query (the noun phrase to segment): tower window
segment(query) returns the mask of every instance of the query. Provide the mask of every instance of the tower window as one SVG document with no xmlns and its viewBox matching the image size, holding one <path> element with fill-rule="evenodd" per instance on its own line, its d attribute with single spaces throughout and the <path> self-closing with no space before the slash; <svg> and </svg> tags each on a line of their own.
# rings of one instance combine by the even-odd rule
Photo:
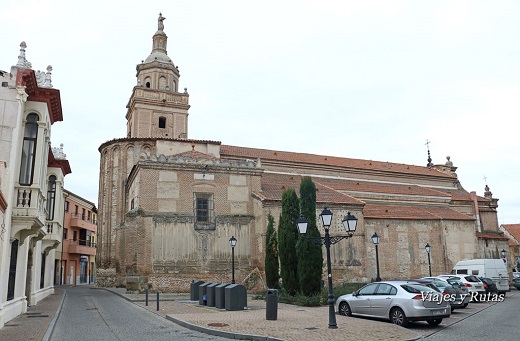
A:
<svg viewBox="0 0 520 341">
<path fill-rule="evenodd" d="M 159 89 L 164 90 L 164 89 L 168 90 L 169 88 L 167 84 L 167 80 L 166 77 L 160 77 L 159 80 Z"/>
<path fill-rule="evenodd" d="M 166 128 L 166 118 L 164 117 L 159 117 L 159 128 Z"/>
<path fill-rule="evenodd" d="M 146 77 L 144 81 L 146 89 L 147 88 L 151 88 L 151 79 L 150 77 Z"/>
</svg>

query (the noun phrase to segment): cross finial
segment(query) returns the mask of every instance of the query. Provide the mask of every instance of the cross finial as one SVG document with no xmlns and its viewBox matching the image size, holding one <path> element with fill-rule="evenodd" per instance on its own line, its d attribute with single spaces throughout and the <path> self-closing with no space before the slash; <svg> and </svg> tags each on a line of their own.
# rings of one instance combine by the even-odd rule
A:
<svg viewBox="0 0 520 341">
<path fill-rule="evenodd" d="M 484 175 L 483 179 L 485 180 L 485 184 L 487 185 L 487 177 Z"/>
<path fill-rule="evenodd" d="M 432 142 L 427 139 L 426 143 L 425 144 L 427 147 L 428 153 L 428 157 L 427 161 L 428 159 L 427 167 L 432 167 L 433 165 L 431 157 L 429 148 L 429 144 Z"/>
</svg>

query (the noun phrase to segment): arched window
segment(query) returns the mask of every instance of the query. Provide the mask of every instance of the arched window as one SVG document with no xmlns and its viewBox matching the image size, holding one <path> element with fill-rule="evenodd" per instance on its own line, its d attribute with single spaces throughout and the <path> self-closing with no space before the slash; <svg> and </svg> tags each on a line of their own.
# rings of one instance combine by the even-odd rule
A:
<svg viewBox="0 0 520 341">
<path fill-rule="evenodd" d="M 55 203 L 56 193 L 56 179 L 57 179 L 55 175 L 50 175 L 48 181 L 47 202 L 47 220 L 53 220 L 54 218 Z"/>
<path fill-rule="evenodd" d="M 167 81 L 166 77 L 160 77 L 159 80 L 159 89 L 163 90 L 166 89 L 167 89 Z"/>
<path fill-rule="evenodd" d="M 34 167 L 35 163 L 36 149 L 38 129 L 38 120 L 39 118 L 37 114 L 32 113 L 27 116 L 27 120 L 25 126 L 23 143 L 22 150 L 20 169 L 19 180 L 19 184 L 28 186 L 32 184 L 33 180 Z"/>
<path fill-rule="evenodd" d="M 159 128 L 166 128 L 166 118 L 164 117 L 159 117 Z"/>
<path fill-rule="evenodd" d="M 145 80 L 145 87 L 147 88 L 151 88 L 151 81 L 150 77 L 146 77 Z"/>
</svg>

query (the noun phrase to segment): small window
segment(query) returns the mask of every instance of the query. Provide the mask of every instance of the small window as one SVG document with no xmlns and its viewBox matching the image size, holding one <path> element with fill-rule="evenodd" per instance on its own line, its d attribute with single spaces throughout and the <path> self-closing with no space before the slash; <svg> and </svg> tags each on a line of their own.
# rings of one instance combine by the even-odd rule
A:
<svg viewBox="0 0 520 341">
<path fill-rule="evenodd" d="M 77 239 L 77 231 L 73 231 L 73 241 L 76 241 Z"/>
<path fill-rule="evenodd" d="M 215 229 L 214 216 L 214 207 L 213 194 L 209 193 L 194 193 L 194 200 L 195 218 L 196 228 L 201 229 Z"/>
<path fill-rule="evenodd" d="M 134 208 L 134 199 L 132 199 L 131 202 L 130 209 L 133 210 Z"/>
<path fill-rule="evenodd" d="M 77 216 L 78 214 L 78 207 L 79 206 L 75 205 L 74 214 L 75 215 Z"/>
<path fill-rule="evenodd" d="M 67 234 L 68 230 L 69 229 L 65 228 L 63 230 L 63 240 L 66 240 L 67 238 Z"/>
<path fill-rule="evenodd" d="M 69 202 L 67 201 L 65 201 L 65 207 L 64 208 L 65 212 L 68 212 L 69 210 Z"/>
<path fill-rule="evenodd" d="M 166 128 L 166 118 L 164 117 L 159 117 L 159 128 L 164 128 L 162 129 Z"/>
<path fill-rule="evenodd" d="M 47 215 L 46 219 L 49 220 L 53 220 L 54 218 L 55 203 L 56 189 L 56 179 L 57 179 L 55 175 L 51 175 L 48 180 L 47 201 Z"/>
<path fill-rule="evenodd" d="M 82 214 L 81 219 L 84 220 L 86 219 L 86 213 L 85 215 L 86 211 L 85 208 L 82 208 Z"/>
</svg>

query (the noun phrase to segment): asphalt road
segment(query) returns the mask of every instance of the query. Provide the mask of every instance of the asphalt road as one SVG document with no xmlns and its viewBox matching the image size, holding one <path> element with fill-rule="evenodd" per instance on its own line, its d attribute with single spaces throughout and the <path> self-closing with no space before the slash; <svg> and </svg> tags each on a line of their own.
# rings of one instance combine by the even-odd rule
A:
<svg viewBox="0 0 520 341">
<path fill-rule="evenodd" d="M 178 340 L 209 340 L 228 341 L 229 339 L 207 335 L 186 329 L 162 317 L 123 299 L 116 295 L 107 291 L 91 289 L 87 286 L 65 287 L 66 295 L 61 311 L 50 340 L 55 341 L 81 341 L 85 340 L 110 341 L 116 341 L 151 340 L 155 341 Z"/>
<path fill-rule="evenodd" d="M 430 341 L 444 341 L 448 340 L 453 341 L 482 340 L 499 340 L 504 341 L 515 340 L 519 340 L 520 324 L 518 320 L 518 307 L 520 304 L 520 296 L 515 288 L 511 293 L 508 293 L 504 301 L 494 304 L 490 304 L 487 308 L 480 311 L 475 314 L 450 325 L 446 328 L 438 331 L 424 339 Z"/>
</svg>

